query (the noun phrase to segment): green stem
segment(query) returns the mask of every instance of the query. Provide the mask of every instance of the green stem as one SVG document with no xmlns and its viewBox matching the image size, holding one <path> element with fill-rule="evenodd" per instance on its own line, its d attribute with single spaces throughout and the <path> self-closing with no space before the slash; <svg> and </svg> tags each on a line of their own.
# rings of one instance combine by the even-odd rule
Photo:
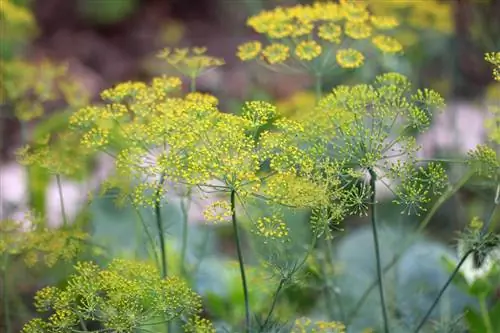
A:
<svg viewBox="0 0 500 333">
<path fill-rule="evenodd" d="M 163 223 L 161 211 L 161 199 L 160 195 L 161 193 L 161 189 L 164 184 L 165 180 L 165 176 L 163 173 L 160 178 L 160 182 L 155 197 L 155 205 L 154 205 L 156 220 L 158 231 L 160 243 L 161 262 L 162 264 L 161 276 L 164 280 L 167 276 L 167 260 L 166 247 L 164 233 Z M 172 333 L 172 325 L 171 321 L 166 322 L 167 329 L 167 333 Z"/>
<path fill-rule="evenodd" d="M 230 196 L 230 200 L 232 216 L 232 221 L 237 252 L 243 289 L 244 296 L 245 310 L 245 332 L 248 333 L 250 332 L 250 310 L 248 293 L 247 284 L 242 253 L 236 217 L 235 202 L 236 191 L 232 188 Z"/>
<path fill-rule="evenodd" d="M 468 172 L 452 187 L 440 197 L 419 225 L 417 231 L 399 251 L 394 257 L 393 260 L 384 267 L 383 272 L 384 274 L 391 269 L 394 265 L 398 263 L 405 251 L 428 224 L 433 216 L 446 201 L 450 198 L 471 178 L 473 174 L 472 172 Z M 374 280 L 371 284 L 365 291 L 347 317 L 346 326 L 348 326 L 352 320 L 357 314 L 369 296 L 373 289 L 377 287 L 377 280 Z"/>
<path fill-rule="evenodd" d="M 5 329 L 5 333 L 10 333 L 12 332 L 11 328 L 10 307 L 8 296 L 7 278 L 8 256 L 5 252 L 4 254 L 4 261 L 2 269 L 2 287 L 3 309 L 4 317 L 5 325 L 4 323 Z"/>
<path fill-rule="evenodd" d="M 267 315 L 265 320 L 260 329 L 260 333 L 261 332 L 265 330 L 272 315 L 276 306 L 279 294 L 284 286 L 287 280 L 286 278 L 282 278 L 276 290 L 274 295 L 272 304 L 270 309 Z"/>
<path fill-rule="evenodd" d="M 375 253 L 376 259 L 377 272 L 377 276 L 380 298 L 382 310 L 382 314 L 384 325 L 384 332 L 389 333 L 389 324 L 386 305 L 385 298 L 383 276 L 381 264 L 381 258 L 378 235 L 376 219 L 376 184 L 377 176 L 374 170 L 370 168 L 369 170 L 370 176 L 370 186 L 372 191 L 371 198 L 371 220 L 374 242 Z"/>
<path fill-rule="evenodd" d="M 66 213 L 63 195 L 62 186 L 60 176 L 59 174 L 56 174 L 56 179 L 58 190 L 60 203 L 62 219 L 63 219 L 63 225 L 66 226 L 68 225 L 67 215 Z"/>
<path fill-rule="evenodd" d="M 429 318 L 440 299 L 443 295 L 446 290 L 468 257 L 473 251 L 474 250 L 469 250 L 469 251 L 465 253 L 458 264 L 442 288 L 432 304 L 415 330 L 414 333 L 418 333 L 423 327 Z"/>
<path fill-rule="evenodd" d="M 181 256 L 181 275 L 184 276 L 186 275 L 186 262 L 185 264 L 186 257 L 188 237 L 188 225 L 189 211 L 191 203 L 191 191 L 189 190 L 185 198 L 181 198 L 181 207 L 183 223 L 182 241 Z"/>
<path fill-rule="evenodd" d="M 480 309 L 481 315 L 486 328 L 486 333 L 494 333 L 493 327 L 490 316 L 489 315 L 488 308 L 486 303 L 486 299 L 485 295 L 481 295 L 480 299 L 479 297 Z"/>
<path fill-rule="evenodd" d="M 326 306 L 328 311 L 328 319 L 331 320 L 334 316 L 334 308 L 332 303 L 332 299 L 337 296 L 331 287 L 329 282 L 328 275 L 328 267 L 333 267 L 333 260 L 331 256 L 331 239 L 325 239 L 324 248 L 324 259 L 322 262 L 322 269 L 326 286 L 325 293 Z M 341 305 L 338 301 L 339 305 L 339 309 L 341 309 Z M 335 294 L 333 296 L 332 292 Z"/>
<path fill-rule="evenodd" d="M 164 185 L 165 177 L 162 173 L 160 180 L 159 186 L 156 193 L 154 209 L 155 209 L 156 222 L 158 230 L 160 245 L 162 273 L 161 275 L 162 279 L 167 277 L 167 268 L 166 247 L 164 233 L 163 223 L 161 211 L 161 199 L 160 195 L 161 191 L 161 187 Z"/>
</svg>

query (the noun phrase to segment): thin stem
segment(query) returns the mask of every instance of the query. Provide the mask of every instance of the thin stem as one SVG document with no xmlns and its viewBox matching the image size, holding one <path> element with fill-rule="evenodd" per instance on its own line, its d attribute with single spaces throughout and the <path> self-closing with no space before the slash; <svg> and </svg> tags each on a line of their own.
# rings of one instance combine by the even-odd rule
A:
<svg viewBox="0 0 500 333">
<path fill-rule="evenodd" d="M 231 190 L 230 200 L 232 216 L 232 221 L 237 252 L 240 270 L 241 277 L 244 296 L 245 310 L 245 332 L 248 333 L 250 332 L 250 311 L 247 284 L 242 253 L 236 217 L 235 202 L 235 198 L 236 194 L 235 189 Z"/>
<path fill-rule="evenodd" d="M 480 311 L 484 324 L 486 328 L 486 333 L 494 333 L 493 327 L 490 316 L 489 315 L 488 308 L 486 303 L 486 299 L 485 295 L 481 295 L 479 299 Z"/>
<path fill-rule="evenodd" d="M 423 318 L 420 323 L 415 330 L 414 333 L 418 333 L 426 323 L 440 299 L 454 278 L 459 271 L 461 267 L 464 263 L 468 257 L 473 251 L 474 250 L 470 250 L 465 253 L 456 267 L 444 285 L 441 289 L 439 293 L 430 307 Z"/>
<path fill-rule="evenodd" d="M 379 243 L 377 227 L 376 218 L 376 184 L 377 176 L 374 170 L 370 168 L 369 170 L 370 176 L 370 186 L 372 191 L 371 198 L 371 220 L 374 242 L 375 253 L 376 259 L 377 273 L 377 277 L 381 303 L 383 320 L 384 322 L 384 332 L 389 333 L 389 325 L 386 305 L 385 300 L 384 285 L 383 280 L 383 276 L 381 264 L 381 259 Z"/>
<path fill-rule="evenodd" d="M 8 255 L 4 253 L 4 261 L 2 269 L 2 290 L 3 306 L 5 333 L 10 333 L 12 332 L 11 328 L 10 307 L 8 296 L 7 278 L 8 274 L 7 275 L 8 259 Z"/>
<path fill-rule="evenodd" d="M 191 191 L 189 190 L 185 197 L 181 198 L 181 208 L 183 224 L 182 240 L 181 257 L 181 275 L 185 276 L 186 272 L 186 262 L 185 264 L 186 257 L 188 237 L 188 230 L 189 232 L 188 225 L 189 211 L 191 204 Z"/>
<path fill-rule="evenodd" d="M 67 215 L 66 213 L 64 201 L 62 188 L 61 179 L 59 174 L 56 174 L 56 179 L 58 190 L 60 203 L 62 219 L 63 219 L 63 225 L 66 226 L 68 225 Z"/>
<path fill-rule="evenodd" d="M 274 295 L 272 304 L 270 309 L 268 313 L 264 322 L 261 327 L 261 332 L 265 329 L 274 311 L 275 307 L 277 303 L 278 297 L 280 292 L 284 286 L 287 280 L 286 278 L 282 278 L 276 290 Z"/>
<path fill-rule="evenodd" d="M 392 261 L 385 266 L 383 270 L 384 274 L 391 269 L 394 265 L 398 263 L 407 248 L 411 245 L 413 241 L 423 230 L 427 226 L 431 219 L 443 204 L 450 198 L 470 179 L 473 174 L 472 172 L 468 172 L 452 187 L 449 188 L 447 192 L 440 197 L 426 216 L 420 223 L 416 233 L 406 242 L 394 257 Z M 346 326 L 348 326 L 352 320 L 357 314 L 367 299 L 372 290 L 377 287 L 378 280 L 374 280 L 371 284 L 365 291 L 352 310 L 347 317 Z"/>
<path fill-rule="evenodd" d="M 145 233 L 147 237 L 155 260 L 156 266 L 159 270 L 161 270 L 160 259 L 159 261 L 157 250 L 155 246 L 155 242 L 153 236 L 150 231 L 138 207 L 134 204 L 133 200 L 129 195 L 129 198 L 135 211 L 138 218 L 141 223 Z"/>
<path fill-rule="evenodd" d="M 326 305 L 328 313 L 328 318 L 330 321 L 333 317 L 334 308 L 332 302 L 332 298 L 334 297 L 331 292 L 333 291 L 330 285 L 328 278 L 328 267 L 332 267 L 333 261 L 331 255 L 331 239 L 325 239 L 324 248 L 324 258 L 322 261 L 322 272 L 324 276 L 325 285 L 326 285 L 325 291 L 325 295 Z"/>
<path fill-rule="evenodd" d="M 167 266 L 166 249 L 164 233 L 162 217 L 161 210 L 161 197 L 160 199 L 161 187 L 163 186 L 165 179 L 164 175 L 161 175 L 159 187 L 158 187 L 155 198 L 155 205 L 154 205 L 156 220 L 158 231 L 160 243 L 161 260 L 162 266 L 162 278 L 167 278 Z"/>
<path fill-rule="evenodd" d="M 160 195 L 161 193 L 161 189 L 165 181 L 165 176 L 163 173 L 160 178 L 160 182 L 155 196 L 155 204 L 154 206 L 157 226 L 160 243 L 160 247 L 162 267 L 161 274 L 162 279 L 165 279 L 167 276 L 167 259 L 165 239 L 164 232 L 162 216 L 161 211 L 161 199 Z M 172 328 L 170 321 L 166 323 L 167 329 L 167 333 L 172 333 Z"/>
</svg>

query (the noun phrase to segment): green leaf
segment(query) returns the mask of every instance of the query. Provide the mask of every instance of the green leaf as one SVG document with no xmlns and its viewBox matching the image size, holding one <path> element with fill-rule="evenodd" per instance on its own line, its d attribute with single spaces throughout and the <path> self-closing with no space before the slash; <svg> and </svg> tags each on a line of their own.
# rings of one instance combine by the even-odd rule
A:
<svg viewBox="0 0 500 333">
<path fill-rule="evenodd" d="M 470 333 L 483 333 L 487 331 L 486 327 L 481 317 L 478 313 L 471 309 L 470 309 L 466 312 L 465 317 Z"/>
</svg>

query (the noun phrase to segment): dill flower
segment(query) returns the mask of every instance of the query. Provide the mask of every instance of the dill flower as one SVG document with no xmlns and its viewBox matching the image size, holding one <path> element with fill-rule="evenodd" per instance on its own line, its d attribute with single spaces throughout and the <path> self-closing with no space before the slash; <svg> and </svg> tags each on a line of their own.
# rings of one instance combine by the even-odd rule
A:
<svg viewBox="0 0 500 333">
<path fill-rule="evenodd" d="M 184 329 L 186 333 L 216 333 L 216 330 L 212 322 L 205 318 L 201 318 L 201 317 L 197 315 L 192 317 L 188 320 L 188 322 L 184 325 Z"/>
<path fill-rule="evenodd" d="M 485 54 L 485 60 L 495 66 L 493 69 L 493 76 L 496 81 L 500 81 L 500 52 L 491 52 Z"/>
<path fill-rule="evenodd" d="M 220 201 L 216 201 L 207 206 L 203 212 L 204 217 L 206 221 L 211 221 L 215 223 L 220 222 L 228 222 L 232 215 L 231 204 L 227 201 L 222 200 Z"/>
<path fill-rule="evenodd" d="M 321 24 L 318 29 L 318 35 L 321 39 L 338 44 L 341 40 L 342 28 L 337 24 L 329 22 L 330 23 Z"/>
<path fill-rule="evenodd" d="M 287 46 L 283 44 L 275 43 L 269 45 L 265 47 L 262 53 L 262 54 L 267 61 L 271 64 L 278 64 L 282 63 L 288 59 L 290 55 L 290 51 L 288 46 Z"/>
<path fill-rule="evenodd" d="M 256 41 L 251 41 L 238 46 L 238 50 L 237 55 L 242 61 L 248 61 L 256 58 L 260 53 L 262 49 L 262 45 L 260 42 Z"/>
<path fill-rule="evenodd" d="M 383 52 L 386 53 L 394 53 L 402 51 L 403 47 L 401 43 L 394 38 L 389 36 L 382 35 L 378 35 L 372 38 L 372 43 L 379 49 Z"/>
<path fill-rule="evenodd" d="M 206 48 L 202 47 L 194 47 L 190 48 L 178 48 L 174 49 L 168 48 L 163 49 L 157 56 L 161 59 L 165 61 L 183 75 L 193 79 L 198 77 L 210 69 L 224 65 L 225 61 L 221 58 L 206 55 Z"/>
<path fill-rule="evenodd" d="M 275 239 L 280 239 L 286 237 L 288 234 L 288 228 L 281 215 L 275 214 L 271 216 L 265 216 L 258 219 L 255 226 L 257 233 L 262 236 L 266 238 Z"/>
<path fill-rule="evenodd" d="M 348 21 L 345 25 L 345 34 L 350 37 L 357 40 L 358 39 L 364 39 L 369 37 L 372 33 L 372 27 L 368 24 L 364 22 L 358 22 Z"/>
<path fill-rule="evenodd" d="M 398 26 L 399 24 L 398 19 L 393 16 L 371 16 L 371 22 L 375 28 L 382 30 L 388 29 L 392 29 Z"/>
<path fill-rule="evenodd" d="M 298 58 L 302 60 L 309 61 L 310 61 L 318 57 L 321 53 L 322 49 L 321 45 L 316 42 L 312 40 L 308 41 L 303 41 L 298 44 L 295 50 L 295 53 Z"/>
<path fill-rule="evenodd" d="M 319 321 L 313 322 L 311 319 L 303 317 L 305 318 L 300 318 L 296 319 L 293 327 L 291 332 L 294 333 L 346 333 L 346 328 L 344 324 L 340 322 L 332 321 L 333 322 Z"/>
<path fill-rule="evenodd" d="M 342 49 L 337 52 L 336 57 L 337 63 L 343 68 L 360 68 L 364 61 L 364 57 L 362 53 L 354 49 L 348 48 L 350 49 Z"/>
<path fill-rule="evenodd" d="M 172 320 L 180 316 L 185 316 L 189 318 L 200 312 L 201 308 L 201 298 L 189 288 L 185 282 L 178 278 L 172 277 L 161 279 L 155 267 L 145 263 L 115 259 L 104 270 L 90 262 L 81 262 L 75 265 L 76 273 L 70 276 L 68 283 L 64 288 L 47 287 L 38 291 L 35 297 L 35 306 L 39 312 L 54 312 L 47 320 L 35 319 L 24 326 L 22 333 L 49 332 L 65 331 L 70 328 L 80 327 L 82 320 L 97 320 L 108 330 L 123 332 L 129 332 L 140 327 L 149 325 L 153 321 L 159 322 Z"/>
</svg>

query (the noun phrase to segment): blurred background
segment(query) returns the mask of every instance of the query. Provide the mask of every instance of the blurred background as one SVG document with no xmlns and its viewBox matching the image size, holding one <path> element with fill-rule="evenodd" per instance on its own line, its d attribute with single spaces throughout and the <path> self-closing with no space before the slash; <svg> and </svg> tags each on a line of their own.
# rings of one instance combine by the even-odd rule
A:
<svg viewBox="0 0 500 333">
<path fill-rule="evenodd" d="M 246 26 L 246 19 L 262 10 L 314 1 L 270 0 L 0 0 L 0 53 L 3 61 L 21 60 L 36 67 L 46 59 L 59 63 L 67 63 L 70 76 L 82 86 L 91 100 L 97 100 L 102 90 L 127 80 L 148 80 L 159 74 L 176 75 L 155 56 L 162 48 L 204 46 L 210 55 L 223 58 L 227 64 L 203 75 L 198 82 L 198 90 L 214 94 L 221 102 L 221 110 L 236 113 L 243 101 L 253 99 L 273 100 L 292 114 L 314 102 L 309 77 L 292 76 L 249 65 L 238 60 L 235 54 L 238 45 L 248 40 L 261 38 Z M 498 100 L 500 89 L 493 82 L 490 65 L 484 61 L 484 52 L 500 51 L 500 0 L 453 0 L 447 1 L 413 0 L 397 14 L 405 18 L 399 32 L 405 45 L 405 55 L 396 57 L 386 57 L 367 62 L 362 68 L 327 78 L 327 91 L 337 84 L 368 82 L 381 72 L 390 70 L 405 73 L 417 87 L 430 87 L 441 93 L 447 101 L 447 108 L 435 121 L 430 131 L 418 139 L 424 147 L 423 154 L 428 157 L 450 157 L 465 156 L 466 152 L 485 140 L 484 121 L 488 116 L 488 105 Z M 7 114 L 3 95 L 0 116 L 0 214 L 2 219 L 21 213 L 34 202 L 53 220 L 52 225 L 58 226 L 58 191 L 45 175 L 31 181 L 38 182 L 41 189 L 27 198 L 27 176 L 23 167 L 15 163 L 15 151 L 23 144 L 23 131 L 35 132 L 42 120 L 32 121 L 24 128 L 18 119 Z M 467 185 L 438 211 L 429 228 L 429 237 L 449 245 L 471 217 L 487 210 L 492 190 L 478 185 Z M 114 253 L 134 251 L 134 223 L 117 225 L 104 222 L 114 219 L 127 220 L 127 212 L 113 210 L 109 202 L 100 202 L 92 207 L 95 217 L 92 232 L 109 242 L 109 236 L 119 243 Z M 111 170 L 113 162 L 103 158 L 96 162 L 84 187 L 73 180 L 65 180 L 64 193 L 70 214 L 77 217 L 86 201 L 84 194 L 95 189 Z M 42 284 L 36 276 L 17 287 L 26 294 L 26 304 L 30 303 L 33 291 Z M 227 231 L 221 230 L 217 247 L 228 253 L 234 251 L 225 242 Z M 388 206 L 381 210 L 386 219 L 401 219 L 400 214 Z M 345 222 L 347 230 L 367 223 L 363 218 Z M 201 220 L 201 209 L 194 205 L 191 212 L 193 220 Z M 48 114 L 57 114 L 62 108 L 57 103 L 45 110 Z M 214 286 L 205 285 L 197 290 L 214 290 Z M 372 0 L 382 5 L 394 0 Z M 52 127 L 44 123 L 44 130 L 50 132 Z M 213 301 L 221 313 L 223 306 Z M 460 172 L 452 168 L 450 174 Z M 2 77 L 3 85 L 9 78 Z"/>
</svg>

